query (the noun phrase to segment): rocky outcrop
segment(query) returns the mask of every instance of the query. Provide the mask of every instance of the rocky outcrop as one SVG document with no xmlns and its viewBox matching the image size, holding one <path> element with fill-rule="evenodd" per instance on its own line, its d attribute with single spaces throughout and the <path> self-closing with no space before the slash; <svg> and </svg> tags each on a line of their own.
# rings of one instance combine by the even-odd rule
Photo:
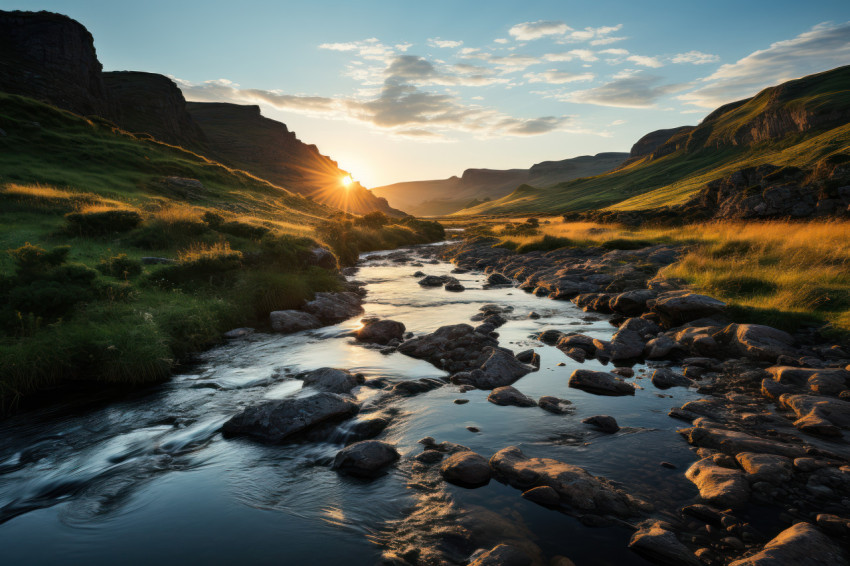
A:
<svg viewBox="0 0 850 566">
<path fill-rule="evenodd" d="M 844 550 L 810 523 L 800 522 L 784 530 L 765 545 L 761 551 L 751 556 L 731 562 L 729 566 L 782 566 L 786 565 L 803 566 L 839 566 L 847 563 L 848 556 Z"/>
</svg>

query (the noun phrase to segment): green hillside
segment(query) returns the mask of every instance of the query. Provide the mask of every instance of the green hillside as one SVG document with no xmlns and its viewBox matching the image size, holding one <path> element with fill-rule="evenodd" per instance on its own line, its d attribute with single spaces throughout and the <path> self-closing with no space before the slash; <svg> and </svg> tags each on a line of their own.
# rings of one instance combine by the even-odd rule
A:
<svg viewBox="0 0 850 566">
<path fill-rule="evenodd" d="M 812 169 L 823 159 L 837 153 L 848 153 L 850 145 L 850 67 L 842 67 L 766 89 L 753 98 L 726 105 L 713 112 L 697 127 L 675 135 L 649 155 L 634 161 L 624 168 L 601 175 L 562 183 L 532 191 L 523 187 L 500 199 L 460 211 L 457 215 L 584 211 L 609 207 L 613 210 L 643 210 L 683 204 L 693 197 L 709 182 L 724 178 L 741 169 L 767 164 Z"/>
</svg>

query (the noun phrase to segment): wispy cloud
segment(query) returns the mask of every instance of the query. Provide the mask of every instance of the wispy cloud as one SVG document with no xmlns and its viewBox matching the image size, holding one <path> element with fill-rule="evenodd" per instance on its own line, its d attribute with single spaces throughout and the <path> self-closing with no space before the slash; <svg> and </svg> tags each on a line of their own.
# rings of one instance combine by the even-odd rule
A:
<svg viewBox="0 0 850 566">
<path fill-rule="evenodd" d="M 818 25 L 794 38 L 773 43 L 766 49 L 756 51 L 734 63 L 722 65 L 717 71 L 701 81 L 706 85 L 677 97 L 686 103 L 705 108 L 714 108 L 725 103 L 754 95 L 763 88 L 816 72 L 847 64 L 850 59 L 850 21 L 839 24 L 825 23 Z"/>
<path fill-rule="evenodd" d="M 626 56 L 626 60 L 634 63 L 637 65 L 652 68 L 658 68 L 664 66 L 656 57 L 645 56 L 639 55 L 631 55 L 627 57 Z"/>
<path fill-rule="evenodd" d="M 592 73 L 572 73 L 552 69 L 539 73 L 528 73 L 523 76 L 531 83 L 536 83 L 541 82 L 551 84 L 564 84 L 574 82 L 581 82 L 592 81 L 596 76 Z"/>
<path fill-rule="evenodd" d="M 698 51 L 690 51 L 686 53 L 681 53 L 672 58 L 672 63 L 689 63 L 697 65 L 717 62 L 720 60 L 719 56 Z"/>
<path fill-rule="evenodd" d="M 523 41 L 539 39 L 548 36 L 556 36 L 563 35 L 572 29 L 563 22 L 559 21 L 547 21 L 541 20 L 534 22 L 526 22 L 514 25 L 510 28 L 509 33 L 515 39 Z"/>
<path fill-rule="evenodd" d="M 463 41 L 444 40 L 439 38 L 428 38 L 428 45 L 433 47 L 444 48 L 457 48 L 463 45 Z"/>
<path fill-rule="evenodd" d="M 686 85 L 666 83 L 662 77 L 637 73 L 626 73 L 605 84 L 590 89 L 577 91 L 567 94 L 561 98 L 566 101 L 604 106 L 631 108 L 646 108 L 653 107 L 657 101 L 663 97 L 682 90 Z"/>
</svg>

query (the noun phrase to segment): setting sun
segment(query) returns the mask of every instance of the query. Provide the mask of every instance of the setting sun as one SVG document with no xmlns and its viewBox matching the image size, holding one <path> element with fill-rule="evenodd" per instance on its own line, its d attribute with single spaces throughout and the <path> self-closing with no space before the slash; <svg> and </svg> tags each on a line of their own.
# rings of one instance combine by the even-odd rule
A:
<svg viewBox="0 0 850 566">
<path fill-rule="evenodd" d="M 349 175 L 345 176 L 341 179 L 341 181 L 342 185 L 347 188 L 353 183 L 353 178 Z"/>
</svg>

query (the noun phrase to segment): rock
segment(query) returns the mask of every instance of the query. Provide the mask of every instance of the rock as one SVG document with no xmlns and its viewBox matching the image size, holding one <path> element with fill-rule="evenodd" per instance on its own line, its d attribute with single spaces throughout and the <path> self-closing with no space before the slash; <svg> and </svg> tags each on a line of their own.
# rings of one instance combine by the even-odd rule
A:
<svg viewBox="0 0 850 566">
<path fill-rule="evenodd" d="M 444 286 L 444 290 L 452 292 L 461 292 L 465 290 L 465 286 L 459 282 L 460 281 L 453 277 L 449 277 Z"/>
<path fill-rule="evenodd" d="M 450 372 L 460 372 L 480 368 L 491 354 L 489 347 L 494 347 L 499 343 L 490 336 L 475 332 L 472 326 L 465 324 L 458 324 L 440 327 L 433 333 L 407 340 L 399 346 L 398 351 L 406 355 L 419 359 L 424 359 L 438 367 L 445 369 Z"/>
<path fill-rule="evenodd" d="M 651 378 L 651 383 L 656 387 L 660 389 L 665 389 L 676 386 L 688 387 L 692 384 L 691 380 L 679 374 L 674 372 L 668 368 L 659 368 L 654 371 Z"/>
<path fill-rule="evenodd" d="M 141 257 L 140 260 L 144 265 L 170 264 L 176 263 L 177 261 L 173 259 L 160 257 Z"/>
<path fill-rule="evenodd" d="M 436 378 L 422 378 L 417 380 L 406 380 L 398 382 L 392 387 L 392 392 L 395 394 L 408 397 L 420 394 L 443 386 L 446 383 Z"/>
<path fill-rule="evenodd" d="M 533 349 L 529 349 L 524 351 L 517 353 L 515 357 L 519 361 L 525 364 L 533 365 L 535 367 L 539 369 L 540 365 L 540 357 Z"/>
<path fill-rule="evenodd" d="M 549 486 L 557 492 L 562 503 L 570 506 L 579 511 L 613 515 L 624 518 L 639 515 L 652 509 L 651 505 L 633 497 L 616 487 L 605 478 L 592 476 L 582 468 L 551 459 L 526 457 L 519 448 L 512 446 L 498 451 L 490 460 L 490 467 L 496 477 L 514 487 L 524 490 L 540 486 Z"/>
<path fill-rule="evenodd" d="M 539 486 L 523 492 L 521 496 L 526 499 L 545 506 L 554 507 L 560 505 L 560 497 L 557 491 L 551 487 L 547 486 Z"/>
<path fill-rule="evenodd" d="M 534 320 L 542 318 L 540 317 L 542 316 L 538 313 L 534 311 L 531 311 L 527 316 L 527 318 Z"/>
<path fill-rule="evenodd" d="M 550 329 L 540 333 L 537 337 L 537 339 L 545 344 L 550 345 L 554 345 L 566 336 L 561 331 Z"/>
<path fill-rule="evenodd" d="M 768 326 L 752 324 L 731 324 L 713 336 L 718 343 L 725 344 L 735 353 L 744 356 L 769 362 L 775 362 L 780 355 L 793 355 L 795 352 L 792 346 L 794 342 L 793 337 L 785 332 Z"/>
<path fill-rule="evenodd" d="M 488 348 L 484 351 L 490 350 L 490 355 L 481 366 L 482 375 L 475 375 L 467 382 L 480 389 L 491 389 L 512 384 L 523 376 L 536 370 L 533 366 L 526 365 L 518 361 L 511 352 L 503 349 Z"/>
<path fill-rule="evenodd" d="M 841 436 L 840 429 L 850 428 L 850 402 L 830 397 L 805 395 L 798 395 L 786 393 L 780 397 L 779 404 L 794 411 L 798 418 L 794 423 L 795 427 L 805 432 L 827 436 Z"/>
<path fill-rule="evenodd" d="M 768 399 L 777 400 L 784 394 L 792 392 L 794 387 L 780 383 L 771 379 L 763 379 L 761 385 L 761 394 Z"/>
<path fill-rule="evenodd" d="M 504 406 L 530 407 L 538 405 L 534 400 L 526 396 L 512 386 L 504 386 L 493 389 L 487 398 L 488 401 L 497 405 Z"/>
<path fill-rule="evenodd" d="M 269 316 L 272 328 L 275 332 L 290 333 L 310 329 L 314 329 L 323 326 L 322 322 L 316 317 L 306 312 L 295 310 L 285 310 L 281 311 L 272 311 Z"/>
<path fill-rule="evenodd" d="M 356 375 L 346 370 L 325 367 L 298 375 L 297 378 L 302 379 L 304 383 L 304 387 L 312 387 L 319 390 L 334 393 L 346 393 L 350 392 L 352 388 L 365 382 L 363 376 L 359 374 Z"/>
<path fill-rule="evenodd" d="M 834 389 L 840 392 L 846 387 L 841 387 L 842 384 L 846 385 L 850 379 L 850 372 L 844 369 L 830 368 L 806 368 L 786 366 L 775 366 L 766 368 L 766 370 L 776 382 L 786 385 L 808 386 L 811 390 L 814 384 L 814 389 L 830 384 L 834 384 Z"/>
<path fill-rule="evenodd" d="M 486 484 L 490 481 L 491 473 L 487 459 L 476 453 L 468 450 L 454 453 L 442 463 L 440 470 L 442 477 L 448 482 L 465 487 L 478 487 Z"/>
<path fill-rule="evenodd" d="M 597 371 L 578 369 L 573 372 L 569 380 L 569 387 L 583 390 L 595 394 L 616 396 L 625 395 L 634 395 L 635 390 L 632 385 L 619 380 L 615 375 L 610 373 Z"/>
<path fill-rule="evenodd" d="M 385 442 L 376 440 L 364 440 L 347 446 L 336 455 L 332 468 L 358 477 L 374 477 L 382 474 L 385 468 L 401 458 L 398 452 L 392 445 Z"/>
<path fill-rule="evenodd" d="M 365 319 L 363 327 L 357 330 L 355 334 L 358 341 L 363 342 L 380 344 L 384 345 L 393 340 L 402 341 L 406 329 L 403 323 L 391 320 Z"/>
<path fill-rule="evenodd" d="M 444 453 L 434 450 L 426 450 L 421 453 L 415 456 L 414 459 L 419 462 L 425 464 L 432 464 L 440 461 L 444 458 Z"/>
<path fill-rule="evenodd" d="M 827 514 L 821 513 L 816 516 L 816 523 L 823 531 L 834 536 L 842 537 L 850 533 L 850 521 L 846 518 L 831 514 Z"/>
<path fill-rule="evenodd" d="M 678 540 L 673 532 L 664 528 L 660 521 L 653 521 L 641 526 L 638 531 L 633 534 L 629 543 L 629 548 L 656 564 L 672 566 L 701 566 L 701 562 L 683 543 Z"/>
<path fill-rule="evenodd" d="M 645 356 L 649 359 L 662 359 L 667 357 L 675 348 L 679 347 L 679 344 L 671 338 L 665 335 L 661 335 L 648 341 L 644 349 Z"/>
<path fill-rule="evenodd" d="M 749 452 L 773 454 L 795 458 L 805 455 L 805 448 L 801 445 L 785 443 L 761 438 L 741 432 L 718 428 L 708 428 L 700 426 L 679 431 L 688 441 L 691 445 L 719 450 L 726 454 L 733 456 L 742 452 Z"/>
<path fill-rule="evenodd" d="M 601 431 L 610 434 L 621 430 L 616 421 L 613 417 L 606 415 L 598 415 L 582 419 L 582 423 L 593 425 Z"/>
<path fill-rule="evenodd" d="M 696 485 L 699 490 L 701 498 L 710 504 L 720 506 L 724 508 L 730 507 L 734 508 L 742 506 L 749 500 L 750 490 L 749 484 L 740 470 L 734 470 L 717 465 L 712 458 L 705 458 L 694 463 L 686 472 L 685 476 Z"/>
<path fill-rule="evenodd" d="M 667 327 L 677 326 L 694 320 L 719 314 L 725 309 L 726 304 L 710 297 L 685 291 L 671 291 L 660 294 L 657 298 L 648 300 L 647 305 L 653 312 L 657 313 Z"/>
<path fill-rule="evenodd" d="M 542 396 L 538 401 L 538 405 L 542 409 L 555 414 L 563 414 L 573 410 L 572 401 L 551 396 Z"/>
<path fill-rule="evenodd" d="M 616 367 L 611 370 L 611 373 L 618 375 L 625 378 L 629 378 L 634 377 L 635 374 L 633 368 L 623 367 Z"/>
<path fill-rule="evenodd" d="M 487 285 L 492 286 L 513 285 L 514 281 L 511 279 L 499 273 L 492 273 L 487 280 Z"/>
<path fill-rule="evenodd" d="M 735 459 L 747 475 L 747 479 L 752 483 L 760 481 L 765 481 L 774 484 L 781 484 L 790 479 L 792 472 L 792 460 L 786 457 L 777 455 L 743 452 L 736 455 Z"/>
<path fill-rule="evenodd" d="M 236 339 L 244 337 L 253 334 L 255 331 L 255 329 L 247 327 L 241 327 L 223 333 L 223 337 L 227 339 Z"/>
<path fill-rule="evenodd" d="M 477 557 L 469 566 L 532 566 L 533 560 L 526 552 L 515 546 L 504 544 L 500 544 Z"/>
<path fill-rule="evenodd" d="M 611 310 L 630 316 L 638 316 L 647 310 L 647 301 L 656 297 L 656 293 L 648 289 L 640 289 L 638 290 L 627 291 L 614 296 L 609 301 L 609 305 Z"/>
<path fill-rule="evenodd" d="M 317 292 L 313 301 L 306 302 L 304 310 L 313 315 L 326 324 L 335 324 L 363 313 L 360 296 L 352 292 Z"/>
<path fill-rule="evenodd" d="M 309 251 L 309 255 L 308 264 L 317 266 L 329 270 L 336 270 L 338 267 L 337 259 L 331 251 L 324 247 L 316 246 Z"/>
<path fill-rule="evenodd" d="M 418 281 L 418 285 L 425 287 L 440 287 L 444 285 L 445 279 L 441 276 L 428 275 Z"/>
<path fill-rule="evenodd" d="M 597 358 L 614 361 L 634 359 L 641 356 L 645 347 L 645 342 L 641 336 L 635 331 L 621 328 L 612 337 L 610 342 L 594 339 L 593 344 L 596 349 L 595 354 Z"/>
<path fill-rule="evenodd" d="M 356 402 L 333 393 L 321 392 L 312 396 L 269 401 L 248 407 L 227 421 L 222 428 L 223 433 L 230 435 L 246 435 L 271 443 L 280 443 L 320 423 L 333 420 L 342 420 L 350 417 L 357 413 L 359 408 Z"/>
<path fill-rule="evenodd" d="M 803 522 L 799 522 L 783 531 L 765 545 L 761 551 L 751 556 L 731 562 L 729 566 L 838 566 L 846 564 L 848 557 L 843 549 L 811 524 Z"/>
</svg>

